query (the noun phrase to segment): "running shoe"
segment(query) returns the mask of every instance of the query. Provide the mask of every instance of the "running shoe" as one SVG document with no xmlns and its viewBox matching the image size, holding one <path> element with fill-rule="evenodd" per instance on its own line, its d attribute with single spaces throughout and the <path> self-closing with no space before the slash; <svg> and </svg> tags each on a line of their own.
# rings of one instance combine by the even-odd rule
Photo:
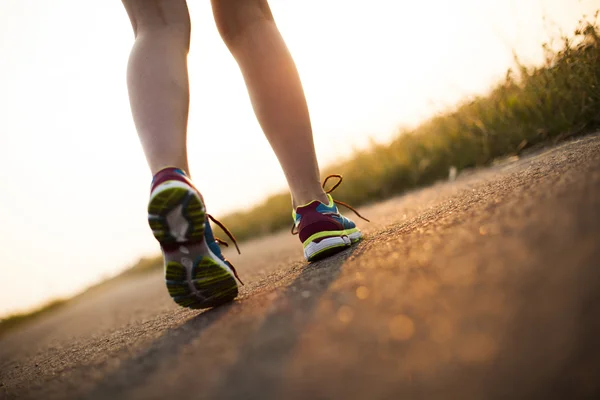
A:
<svg viewBox="0 0 600 400">
<path fill-rule="evenodd" d="M 148 221 L 155 237 L 160 244 L 164 260 L 166 285 L 170 295 L 177 304 L 184 307 L 199 309 L 217 306 L 231 301 L 238 295 L 237 274 L 234 267 L 222 254 L 218 243 L 225 243 L 214 238 L 208 218 L 218 224 L 230 237 L 235 244 L 235 239 L 225 227 L 206 213 L 204 202 L 201 195 L 183 170 L 176 168 L 165 168 L 157 173 L 153 178 L 148 209 Z"/>
<path fill-rule="evenodd" d="M 304 255 L 307 261 L 315 261 L 337 253 L 351 246 L 362 238 L 362 233 L 353 221 L 341 214 L 336 205 L 342 205 L 352 210 L 356 215 L 365 220 L 370 221 L 360 215 L 356 210 L 347 204 L 333 199 L 330 193 L 342 183 L 342 175 L 329 175 L 323 183 L 324 190 L 329 178 L 339 178 L 338 182 L 326 192 L 329 203 L 325 204 L 316 200 L 302 206 L 297 207 L 292 213 L 294 224 L 292 228 L 292 234 L 298 234 L 304 248 Z"/>
</svg>

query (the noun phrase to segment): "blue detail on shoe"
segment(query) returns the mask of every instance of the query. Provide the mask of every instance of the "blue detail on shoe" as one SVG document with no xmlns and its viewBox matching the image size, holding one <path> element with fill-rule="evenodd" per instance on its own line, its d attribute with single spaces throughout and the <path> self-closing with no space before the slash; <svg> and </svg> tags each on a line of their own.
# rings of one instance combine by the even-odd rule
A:
<svg viewBox="0 0 600 400">
<path fill-rule="evenodd" d="M 340 214 L 338 215 L 331 215 L 331 217 L 340 223 L 344 228 L 345 229 L 352 229 L 356 227 L 355 223 L 351 220 L 347 218 Z"/>
<path fill-rule="evenodd" d="M 346 229 L 352 229 L 356 228 L 355 223 L 351 220 L 342 215 L 339 211 L 330 194 L 326 194 L 329 200 L 329 205 L 319 202 L 319 203 L 315 210 L 320 213 L 328 215 L 334 219 L 342 225 Z M 294 215 L 296 225 L 298 225 L 301 219 L 301 214 L 295 212 Z"/>
<path fill-rule="evenodd" d="M 222 260 L 222 261 L 227 262 L 222 253 L 219 245 L 216 241 L 214 237 L 210 223 L 207 218 L 205 225 L 205 240 L 211 252 Z"/>
<path fill-rule="evenodd" d="M 180 168 L 168 167 L 169 168 L 164 168 L 156 173 L 153 177 L 151 183 L 153 185 L 158 175 L 165 170 L 169 169 L 169 172 L 173 172 L 178 174 L 187 178 L 189 178 L 185 172 L 181 169 Z"/>
<path fill-rule="evenodd" d="M 339 211 L 336 205 L 331 200 L 330 204 L 333 203 L 331 206 L 324 204 L 320 202 L 316 209 L 316 211 L 320 212 L 321 213 L 339 213 Z"/>
</svg>

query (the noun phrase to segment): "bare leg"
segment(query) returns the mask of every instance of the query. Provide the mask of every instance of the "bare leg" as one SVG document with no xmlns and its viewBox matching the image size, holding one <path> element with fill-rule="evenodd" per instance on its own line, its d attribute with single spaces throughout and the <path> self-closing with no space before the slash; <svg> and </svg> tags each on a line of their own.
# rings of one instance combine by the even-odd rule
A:
<svg viewBox="0 0 600 400">
<path fill-rule="evenodd" d="M 314 148 L 310 118 L 301 82 L 294 62 L 276 25 L 266 0 L 212 0 L 213 13 L 221 36 L 235 58 L 244 77 L 256 116 L 282 167 L 292 194 L 294 206 L 303 205 L 315 199 L 327 203 L 327 198 L 321 187 L 318 165 Z"/>
<path fill-rule="evenodd" d="M 186 0 L 122 0 L 129 15 L 135 35 L 135 41 L 128 63 L 127 81 L 133 118 L 152 174 L 167 166 L 178 167 L 189 173 L 186 146 L 186 133 L 189 104 L 189 94 L 187 64 L 191 29 Z"/>
</svg>

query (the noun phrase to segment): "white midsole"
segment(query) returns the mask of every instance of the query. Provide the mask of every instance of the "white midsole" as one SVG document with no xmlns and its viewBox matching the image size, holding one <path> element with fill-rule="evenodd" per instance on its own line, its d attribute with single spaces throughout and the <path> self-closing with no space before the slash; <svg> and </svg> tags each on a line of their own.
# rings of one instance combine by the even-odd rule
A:
<svg viewBox="0 0 600 400">
<path fill-rule="evenodd" d="M 326 249 L 331 247 L 335 247 L 341 245 L 349 246 L 355 241 L 362 237 L 362 233 L 358 231 L 349 235 L 336 237 L 326 238 L 318 242 L 312 242 L 307 245 L 304 249 L 304 255 L 307 260 L 311 258 L 315 254 Z"/>
<path fill-rule="evenodd" d="M 175 180 L 170 180 L 172 181 L 167 181 L 157 186 L 152 192 L 150 196 L 150 202 L 157 195 L 162 192 L 169 189 L 174 188 L 182 188 L 188 190 L 190 189 L 190 187 L 187 183 Z"/>
</svg>

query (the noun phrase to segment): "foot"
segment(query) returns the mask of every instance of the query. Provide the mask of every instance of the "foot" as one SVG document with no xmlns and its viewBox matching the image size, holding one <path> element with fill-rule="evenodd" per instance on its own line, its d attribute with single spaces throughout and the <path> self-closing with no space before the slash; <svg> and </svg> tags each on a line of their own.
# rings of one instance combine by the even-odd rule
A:
<svg viewBox="0 0 600 400">
<path fill-rule="evenodd" d="M 349 247 L 361 239 L 362 234 L 353 221 L 340 214 L 336 204 L 343 205 L 353 211 L 361 218 L 367 221 L 370 221 L 363 217 L 353 208 L 347 204 L 333 199 L 330 194 L 334 190 L 342 183 L 342 175 L 329 175 L 323 183 L 324 191 L 328 180 L 332 178 L 339 178 L 338 182 L 330 189 L 325 192 L 328 200 L 328 205 L 316 200 L 303 206 L 297 207 L 293 212 L 294 225 L 291 233 L 298 233 L 304 248 L 304 255 L 307 261 L 315 261 L 337 253 Z"/>
<path fill-rule="evenodd" d="M 154 176 L 148 208 L 148 220 L 154 235 L 161 245 L 165 266 L 165 276 L 168 292 L 175 302 L 181 306 L 198 309 L 213 307 L 233 300 L 238 294 L 235 269 L 223 256 L 210 228 L 202 196 L 182 170 L 175 168 L 165 168 Z"/>
</svg>

